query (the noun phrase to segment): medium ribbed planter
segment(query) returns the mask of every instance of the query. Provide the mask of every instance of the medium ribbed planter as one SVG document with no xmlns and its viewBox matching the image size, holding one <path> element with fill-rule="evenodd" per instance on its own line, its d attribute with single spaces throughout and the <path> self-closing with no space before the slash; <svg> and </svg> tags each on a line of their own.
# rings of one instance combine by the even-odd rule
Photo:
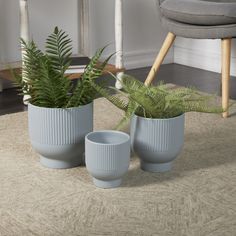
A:
<svg viewBox="0 0 236 236">
<path fill-rule="evenodd" d="M 184 114 L 180 115 L 180 116 L 168 119 L 152 119 L 141 117 L 135 115 L 132 117 L 131 124 L 130 132 L 131 138 L 131 145 L 133 150 L 137 155 L 140 159 L 141 165 L 141 169 L 152 172 L 164 172 L 170 170 L 172 166 L 173 161 L 177 156 L 180 152 L 183 146 L 184 142 L 184 124 L 185 118 Z"/>
<path fill-rule="evenodd" d="M 87 135 L 85 139 L 85 154 L 86 166 L 88 171 L 93 177 L 93 181 L 96 186 L 102 188 L 111 188 L 118 187 L 121 183 L 123 175 L 128 171 L 130 160 L 130 139 L 129 135 L 122 132 L 116 131 L 96 131 L 98 132 L 93 132 Z"/>
<path fill-rule="evenodd" d="M 51 168 L 71 168 L 80 165 L 85 148 L 85 135 L 93 130 L 93 103 L 91 103 L 86 105 L 74 108 L 68 108 L 64 109 L 60 108 L 47 108 L 39 107 L 29 104 L 28 109 L 28 120 L 30 141 L 34 149 L 39 153 L 41 165 Z"/>
</svg>

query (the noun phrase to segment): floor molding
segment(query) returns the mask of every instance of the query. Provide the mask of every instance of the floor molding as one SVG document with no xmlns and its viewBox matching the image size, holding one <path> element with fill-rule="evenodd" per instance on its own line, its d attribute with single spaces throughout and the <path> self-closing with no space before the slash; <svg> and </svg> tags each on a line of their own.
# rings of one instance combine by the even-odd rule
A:
<svg viewBox="0 0 236 236">
<path fill-rule="evenodd" d="M 200 50 L 196 50 L 175 46 L 174 49 L 174 63 L 180 64 L 205 70 L 210 71 L 221 73 L 221 56 L 220 52 L 218 53 Z M 236 57 L 232 57 L 231 60 L 231 74 L 232 76 L 236 76 Z"/>
<path fill-rule="evenodd" d="M 18 68 L 22 66 L 22 65 L 21 61 L 17 61 L 15 62 L 10 62 L 0 63 L 0 69 L 2 70 L 6 70 L 10 68 Z"/>
<path fill-rule="evenodd" d="M 135 51 L 124 53 L 124 60 L 125 68 L 128 69 L 134 69 L 152 66 L 153 63 L 157 55 L 158 51 L 152 50 L 142 50 L 138 51 Z M 173 49 L 171 49 L 169 53 L 167 55 L 165 59 L 163 64 L 169 64 L 174 62 L 173 53 Z M 21 62 L 14 62 L 10 63 L 7 63 L 3 65 L 2 65 L 1 69 L 5 69 L 9 68 L 9 65 L 12 68 L 20 67 L 21 66 Z M 107 58 L 109 56 L 108 54 L 104 54 L 102 58 L 102 60 Z M 115 63 L 115 58 L 111 59 L 110 63 L 113 64 Z"/>
<path fill-rule="evenodd" d="M 126 54 L 124 51 L 124 60 L 125 68 L 128 69 L 134 69 L 152 66 L 157 55 L 158 51 L 152 50 L 142 50 L 138 51 L 128 52 Z M 167 55 L 165 59 L 163 64 L 168 64 L 173 63 L 173 48 Z M 108 55 L 104 55 L 103 58 L 103 59 L 108 57 Z M 110 61 L 113 65 L 114 62 L 114 59 Z"/>
<path fill-rule="evenodd" d="M 156 57 L 158 53 L 158 51 L 152 50 L 148 51 L 142 51 L 130 52 L 126 54 L 124 54 L 124 58 L 125 66 L 127 69 L 132 69 L 145 67 L 152 66 Z M 165 59 L 163 64 L 166 64 L 173 63 L 173 48 L 167 55 Z"/>
</svg>

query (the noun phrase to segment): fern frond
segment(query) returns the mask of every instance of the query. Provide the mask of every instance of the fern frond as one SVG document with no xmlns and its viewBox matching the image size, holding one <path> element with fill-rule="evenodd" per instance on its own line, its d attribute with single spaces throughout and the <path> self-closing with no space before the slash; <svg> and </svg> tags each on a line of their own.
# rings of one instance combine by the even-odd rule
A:
<svg viewBox="0 0 236 236">
<path fill-rule="evenodd" d="M 111 93 L 106 88 L 102 87 L 101 87 L 92 81 L 90 83 L 99 94 L 104 97 L 114 105 L 120 109 L 124 111 L 127 111 L 128 107 L 128 101 L 122 100 L 122 98 L 116 95 L 111 95 Z"/>
<path fill-rule="evenodd" d="M 124 116 L 115 128 L 115 129 L 119 130 L 126 124 L 127 124 L 130 119 L 135 113 L 136 110 L 138 106 L 138 104 L 132 101 L 129 101 L 128 105 L 127 106 L 127 110 L 126 108 L 125 114 Z"/>
<path fill-rule="evenodd" d="M 179 88 L 171 89 L 166 84 L 160 83 L 156 86 L 150 85 L 146 86 L 141 82 L 130 76 L 124 75 L 122 79 L 123 90 L 122 92 L 118 91 L 114 88 L 111 90 L 117 91 L 118 94 L 122 94 L 123 100 L 128 99 L 128 104 L 125 110 L 125 115 L 119 123 L 117 127 L 119 129 L 131 118 L 133 114 L 144 117 L 157 119 L 170 118 L 178 116 L 186 112 L 194 111 L 198 112 L 219 113 L 223 112 L 221 107 L 214 104 L 212 100 L 213 96 L 204 95 L 192 88 Z M 108 97 L 108 95 L 104 93 L 104 97 Z M 115 104 L 115 106 L 120 107 Z"/>
<path fill-rule="evenodd" d="M 103 70 L 111 56 L 107 58 L 104 62 L 99 64 L 98 62 L 105 48 L 99 50 L 92 59 L 86 69 L 81 79 L 75 87 L 71 81 L 64 75 L 65 71 L 70 65 L 70 59 L 72 48 L 71 41 L 66 33 L 56 27 L 51 35 L 49 35 L 46 41 L 46 52 L 44 53 L 38 49 L 34 41 L 27 43 L 22 39 L 21 42 L 23 52 L 24 50 L 23 65 L 23 75 L 18 75 L 12 71 L 16 82 L 21 88 L 23 94 L 31 96 L 29 102 L 37 106 L 54 108 L 75 107 L 88 104 L 96 98 L 97 98 L 98 94 L 94 87 L 91 85 L 90 81 L 93 81 L 101 75 Z"/>
<path fill-rule="evenodd" d="M 113 54 L 108 57 L 104 62 L 100 63 L 99 64 L 99 60 L 102 54 L 106 47 L 99 49 L 92 58 L 90 62 L 87 66 L 81 78 L 81 80 L 77 85 L 72 93 L 72 95 L 67 105 L 68 106 L 75 106 L 79 104 L 86 104 L 92 102 L 97 96 L 98 98 L 98 87 L 96 87 L 95 80 L 101 76 L 105 67 L 112 56 Z"/>
<path fill-rule="evenodd" d="M 50 35 L 48 37 L 46 41 L 46 53 L 52 62 L 53 64 L 53 68 L 56 70 L 60 71 L 61 74 L 65 74 L 64 73 L 69 66 L 70 64 L 70 57 L 72 53 L 72 44 L 71 46 L 72 41 L 69 38 L 64 31 L 58 29 L 58 27 L 55 27 L 54 32 Z"/>
<path fill-rule="evenodd" d="M 44 60 L 41 60 L 41 63 L 39 68 L 37 69 L 39 70 L 41 75 L 40 79 L 35 80 L 32 85 L 35 91 L 33 98 L 32 96 L 32 100 L 36 106 L 48 107 L 61 108 L 65 107 L 65 104 L 69 97 L 68 91 L 69 91 L 71 85 L 69 80 L 65 77 L 64 77 L 58 72 L 54 70 L 53 65 L 52 65 L 50 60 L 45 56 Z"/>
</svg>

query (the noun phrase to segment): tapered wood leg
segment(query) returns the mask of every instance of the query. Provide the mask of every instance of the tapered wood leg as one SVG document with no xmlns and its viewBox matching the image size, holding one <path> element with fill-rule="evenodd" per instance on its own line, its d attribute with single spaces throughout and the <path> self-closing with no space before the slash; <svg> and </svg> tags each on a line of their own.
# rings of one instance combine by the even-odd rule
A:
<svg viewBox="0 0 236 236">
<path fill-rule="evenodd" d="M 226 38 L 228 39 L 222 39 L 221 43 L 222 47 L 222 105 L 223 109 L 227 109 L 229 106 L 229 95 L 230 77 L 230 69 L 231 51 L 231 43 L 232 39 L 230 38 Z M 224 118 L 227 118 L 229 114 L 229 112 L 227 111 L 222 114 Z"/>
<path fill-rule="evenodd" d="M 173 43 L 176 37 L 177 36 L 170 32 L 169 32 L 165 40 L 155 61 L 153 65 L 145 82 L 145 85 L 150 85 L 154 79 L 156 74 L 160 68 L 161 65 L 164 60 L 164 59 Z"/>
</svg>

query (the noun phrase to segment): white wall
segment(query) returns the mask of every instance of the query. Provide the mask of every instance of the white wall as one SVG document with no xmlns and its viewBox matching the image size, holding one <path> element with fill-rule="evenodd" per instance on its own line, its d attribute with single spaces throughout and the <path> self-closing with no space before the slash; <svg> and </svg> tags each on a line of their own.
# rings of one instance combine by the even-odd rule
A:
<svg viewBox="0 0 236 236">
<path fill-rule="evenodd" d="M 42 50 L 46 38 L 52 31 L 55 26 L 62 28 L 68 32 L 73 41 L 74 53 L 78 53 L 78 36 L 79 32 L 78 25 L 78 0 L 71 0 L 67 1 L 63 0 L 29 0 L 30 26 L 30 31 L 32 37 Z M 19 0 L 0 0 L 0 62 L 10 62 L 20 60 L 19 41 L 20 34 L 19 27 Z"/>
<path fill-rule="evenodd" d="M 19 54 L 18 42 L 19 34 L 19 22 L 18 24 L 19 15 L 17 10 L 18 6 L 18 2 L 17 1 L 9 0 L 8 1 L 4 0 L 0 0 L 0 60 L 4 62 L 4 61 L 8 61 L 10 60 L 14 61 L 18 58 Z"/>
<path fill-rule="evenodd" d="M 124 0 L 124 9 L 123 13 L 124 25 L 124 55 L 125 63 L 127 68 L 134 68 L 148 66 L 152 65 L 154 59 L 160 47 L 165 36 L 165 33 L 160 25 L 156 9 L 156 0 L 150 0 L 146 1 L 140 0 Z M 53 27 L 57 25 L 67 31 L 73 40 L 74 53 L 78 53 L 79 37 L 79 9 L 77 0 L 29 0 L 30 22 L 31 36 L 42 49 L 47 35 L 52 31 Z M 20 60 L 19 41 L 20 34 L 19 29 L 19 0 L 0 0 L 0 60 L 3 62 L 9 62 Z M 114 52 L 114 6 L 115 0 L 89 0 L 91 8 L 90 11 L 90 17 L 91 25 L 90 29 L 91 35 L 91 52 L 111 42 L 111 46 L 107 52 L 107 54 Z M 166 62 L 173 62 L 173 52 L 169 52 Z"/>
<path fill-rule="evenodd" d="M 156 0 L 124 0 L 123 18 L 124 24 L 124 58 L 126 68 L 136 68 L 152 65 L 155 57 L 163 41 L 166 34 L 161 27 L 156 9 Z M 78 52 L 79 40 L 79 8 L 77 0 L 29 0 L 30 22 L 31 36 L 42 49 L 47 35 L 52 31 L 53 27 L 57 25 L 68 32 L 73 41 L 74 54 Z M 174 48 L 168 55 L 165 62 L 173 62 L 212 71 L 220 72 L 220 53 L 220 40 L 197 40 L 177 38 Z M 0 0 L 0 62 L 10 62 L 20 60 L 19 41 L 20 34 L 19 29 L 19 0 Z M 115 0 L 90 0 L 90 18 L 91 26 L 89 30 L 91 35 L 90 40 L 91 52 L 93 53 L 99 48 L 110 43 L 111 45 L 106 53 L 109 54 L 115 51 L 114 44 L 114 4 Z M 236 76 L 236 43 L 233 39 L 232 52 L 232 67 L 231 74 Z"/>
<path fill-rule="evenodd" d="M 159 50 L 166 35 L 166 32 L 162 29 L 157 12 L 156 5 L 156 0 L 123 0 L 123 30 L 124 56 L 125 66 L 127 69 L 140 67 L 151 66 Z M 91 20 L 91 30 L 90 32 L 91 36 L 92 54 L 98 48 L 102 47 L 107 44 L 111 43 L 107 55 L 115 51 L 114 44 L 114 0 L 90 0 L 90 4 L 91 8 L 90 12 Z M 171 50 L 165 61 L 167 63 L 173 62 L 173 50 Z"/>
<path fill-rule="evenodd" d="M 177 38 L 174 48 L 174 62 L 177 63 L 202 69 L 216 72 L 220 73 L 221 69 L 221 40 L 197 40 L 181 38 Z M 236 41 L 233 39 L 232 48 L 231 73 L 231 75 L 236 76 Z"/>
</svg>

